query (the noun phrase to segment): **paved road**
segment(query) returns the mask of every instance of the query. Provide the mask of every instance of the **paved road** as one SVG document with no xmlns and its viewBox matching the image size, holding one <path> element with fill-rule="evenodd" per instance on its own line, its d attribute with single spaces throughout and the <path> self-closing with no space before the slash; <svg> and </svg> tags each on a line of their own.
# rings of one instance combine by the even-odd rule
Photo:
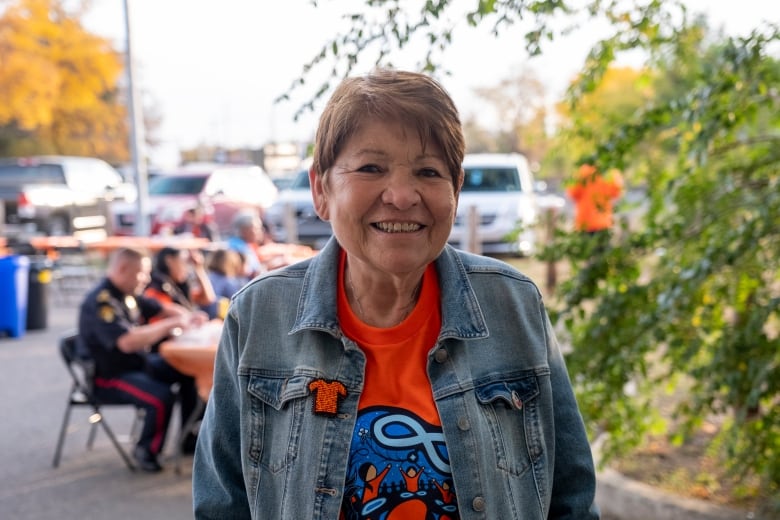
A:
<svg viewBox="0 0 780 520">
<path fill-rule="evenodd" d="M 98 433 L 93 451 L 86 450 L 88 427 L 86 409 L 75 409 L 71 419 L 71 427 L 66 439 L 60 467 L 54 470 L 51 464 L 58 432 L 62 421 L 70 380 L 57 351 L 57 339 L 62 332 L 75 325 L 77 303 L 81 295 L 75 295 L 50 301 L 46 330 L 29 331 L 21 338 L 0 337 L 0 416 L 0 519 L 12 520 L 159 519 L 171 520 L 191 519 L 191 458 L 184 458 L 180 476 L 173 471 L 173 463 L 169 461 L 164 471 L 158 474 L 130 473 L 102 431 Z M 133 415 L 131 408 L 108 409 L 106 416 L 116 432 L 127 437 Z M 173 423 L 171 431 L 175 433 L 178 424 Z"/>
<path fill-rule="evenodd" d="M 21 338 L 0 338 L 0 503 L 0 520 L 60 520 L 123 519 L 164 520 L 191 519 L 191 458 L 185 457 L 182 462 L 182 473 L 177 475 L 173 470 L 169 444 L 163 462 L 168 459 L 165 470 L 158 474 L 130 473 L 103 432 L 99 432 L 93 451 L 86 450 L 88 410 L 74 409 L 59 469 L 52 468 L 51 463 L 69 389 L 69 377 L 59 356 L 56 343 L 63 332 L 75 326 L 77 307 L 84 292 L 50 295 L 46 330 L 29 331 Z M 734 512 L 712 511 L 711 506 L 699 503 L 679 508 L 651 489 L 639 493 L 630 485 L 601 480 L 599 500 L 613 513 L 603 519 L 630 518 L 635 520 L 660 519 L 734 520 L 745 516 Z M 128 435 L 134 413 L 127 406 L 106 410 L 106 416 L 117 433 Z M 175 413 L 169 434 L 178 430 Z"/>
</svg>

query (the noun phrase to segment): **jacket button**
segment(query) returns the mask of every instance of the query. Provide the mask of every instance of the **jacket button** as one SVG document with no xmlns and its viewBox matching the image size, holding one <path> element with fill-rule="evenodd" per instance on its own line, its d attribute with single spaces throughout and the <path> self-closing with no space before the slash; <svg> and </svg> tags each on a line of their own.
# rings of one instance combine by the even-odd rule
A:
<svg viewBox="0 0 780 520">
<path fill-rule="evenodd" d="M 483 497 L 479 496 L 478 496 L 473 499 L 472 504 L 472 508 L 476 511 L 480 511 L 478 512 L 484 511 L 485 507 L 485 501 Z"/>
<path fill-rule="evenodd" d="M 460 430 L 464 431 L 468 431 L 470 428 L 470 423 L 466 416 L 462 416 L 458 418 L 457 425 Z"/>
<path fill-rule="evenodd" d="M 443 348 L 439 348 L 434 354 L 434 358 L 436 362 L 440 363 L 444 363 L 448 358 L 448 354 L 446 350 Z"/>
<path fill-rule="evenodd" d="M 511 395 L 512 401 L 516 409 L 521 410 L 523 407 L 523 402 L 519 395 L 516 391 L 513 391 Z"/>
</svg>

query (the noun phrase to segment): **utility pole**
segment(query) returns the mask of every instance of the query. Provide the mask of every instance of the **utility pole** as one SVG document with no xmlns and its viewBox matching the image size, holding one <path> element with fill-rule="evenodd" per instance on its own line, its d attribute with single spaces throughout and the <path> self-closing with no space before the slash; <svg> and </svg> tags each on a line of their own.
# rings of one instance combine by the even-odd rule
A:
<svg viewBox="0 0 780 520">
<path fill-rule="evenodd" d="M 135 176 L 135 182 L 138 194 L 136 211 L 135 232 L 137 236 L 148 236 L 150 232 L 150 224 L 147 219 L 149 202 L 148 201 L 148 174 L 146 162 L 146 152 L 142 102 L 139 99 L 134 81 L 135 73 L 135 63 L 133 58 L 129 0 L 123 0 L 126 36 L 125 56 L 128 86 L 128 108 L 130 123 L 130 137 L 131 159 Z"/>
</svg>

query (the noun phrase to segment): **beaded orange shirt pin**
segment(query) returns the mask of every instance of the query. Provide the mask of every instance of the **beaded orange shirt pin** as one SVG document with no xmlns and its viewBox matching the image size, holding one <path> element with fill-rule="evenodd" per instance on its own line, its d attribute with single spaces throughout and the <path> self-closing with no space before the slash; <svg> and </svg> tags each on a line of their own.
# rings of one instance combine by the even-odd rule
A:
<svg viewBox="0 0 780 520">
<path fill-rule="evenodd" d="M 330 381 L 322 379 L 316 379 L 307 386 L 311 391 L 315 392 L 315 396 L 313 412 L 320 415 L 333 416 L 337 414 L 339 401 L 347 396 L 347 389 L 340 381 Z"/>
</svg>

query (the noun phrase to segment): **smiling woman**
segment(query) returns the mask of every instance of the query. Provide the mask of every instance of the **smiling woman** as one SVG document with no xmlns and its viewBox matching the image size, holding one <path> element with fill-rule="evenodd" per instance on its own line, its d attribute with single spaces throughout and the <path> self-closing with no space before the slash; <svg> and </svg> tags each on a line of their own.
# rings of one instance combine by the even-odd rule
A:
<svg viewBox="0 0 780 520">
<path fill-rule="evenodd" d="M 380 69 L 342 81 L 321 115 L 309 178 L 317 214 L 332 223 L 334 237 L 313 258 L 261 275 L 233 296 L 217 355 L 213 391 L 201 429 L 193 471 L 195 517 L 309 518 L 458 517 L 471 509 L 488 518 L 597 518 L 594 501 L 595 475 L 591 453 L 560 351 L 535 284 L 504 262 L 458 251 L 447 245 L 463 180 L 464 139 L 458 112 L 448 93 L 428 75 Z"/>
</svg>

